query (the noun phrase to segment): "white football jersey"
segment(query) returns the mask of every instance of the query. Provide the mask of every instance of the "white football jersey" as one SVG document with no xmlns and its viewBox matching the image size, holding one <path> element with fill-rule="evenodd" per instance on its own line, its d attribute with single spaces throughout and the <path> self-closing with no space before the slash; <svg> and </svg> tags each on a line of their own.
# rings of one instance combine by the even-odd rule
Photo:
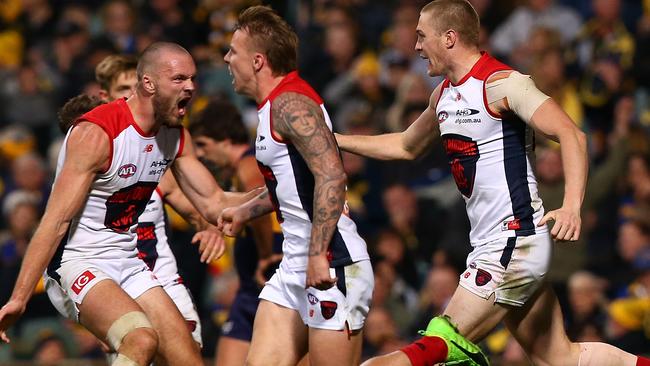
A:
<svg viewBox="0 0 650 366">
<path fill-rule="evenodd" d="M 67 260 L 90 257 L 116 260 L 137 256 L 136 243 L 136 230 L 139 216 L 145 209 L 162 175 L 177 156 L 181 153 L 184 137 L 182 128 L 173 128 L 162 126 L 156 134 L 146 135 L 137 125 L 124 99 L 119 99 L 113 102 L 97 107 L 78 119 L 97 124 L 105 130 L 111 146 L 110 163 L 107 171 L 97 174 L 83 208 L 73 220 L 54 257 L 50 264 L 49 273 Z M 69 131 L 60 151 L 57 169 L 57 177 L 66 158 L 66 148 Z"/>
<path fill-rule="evenodd" d="M 272 131 L 271 105 L 276 97 L 284 92 L 292 92 L 302 94 L 310 98 L 320 106 L 328 126 L 332 130 L 331 121 L 321 99 L 311 87 L 294 71 L 288 74 L 263 102 L 258 107 L 259 122 L 256 139 L 256 158 L 261 171 L 265 178 L 266 184 L 284 235 L 283 250 L 283 263 L 291 269 L 298 270 L 306 268 L 312 226 L 314 189 L 314 178 L 305 161 L 293 145 L 280 140 Z M 343 266 L 369 258 L 365 241 L 358 235 L 355 224 L 344 212 L 340 217 L 328 249 L 328 256 L 331 267 Z"/>
<path fill-rule="evenodd" d="M 442 140 L 456 184 L 466 202 L 467 210 L 471 225 L 470 242 L 474 246 L 502 237 L 526 236 L 546 232 L 548 228 L 536 226 L 545 213 L 538 190 L 529 155 L 534 149 L 533 131 L 530 127 L 514 115 L 500 116 L 493 114 L 487 107 L 484 82 L 495 72 L 512 69 L 484 53 L 468 74 L 454 86 L 448 79 L 443 81 L 441 92 L 436 109 Z"/>
<path fill-rule="evenodd" d="M 159 281 L 164 286 L 175 281 L 180 281 L 176 260 L 170 247 L 166 229 L 166 220 L 163 200 L 157 188 L 153 193 L 144 211 L 140 216 L 138 220 L 137 231 L 137 241 L 138 257 L 144 261 Z"/>
</svg>

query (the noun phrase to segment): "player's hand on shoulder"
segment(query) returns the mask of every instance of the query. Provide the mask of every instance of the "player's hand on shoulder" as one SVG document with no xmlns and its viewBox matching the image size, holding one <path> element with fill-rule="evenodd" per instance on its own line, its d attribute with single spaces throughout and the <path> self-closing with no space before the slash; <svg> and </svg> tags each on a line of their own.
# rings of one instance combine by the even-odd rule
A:
<svg viewBox="0 0 650 366">
<path fill-rule="evenodd" d="M 14 324 L 23 313 L 25 309 L 26 304 L 24 304 L 14 300 L 9 300 L 0 310 L 0 338 L 3 342 L 10 343 L 10 340 L 6 333 L 7 329 Z"/>
<path fill-rule="evenodd" d="M 193 244 L 199 243 L 199 253 L 201 254 L 200 261 L 203 263 L 209 263 L 221 257 L 225 251 L 225 243 L 222 232 L 216 228 L 211 228 L 196 233 L 192 240 Z"/>
<path fill-rule="evenodd" d="M 570 209 L 562 206 L 561 208 L 548 212 L 539 222 L 538 226 L 542 226 L 550 222 L 554 222 L 551 230 L 551 234 L 554 240 L 559 241 L 577 241 L 579 238 L 581 230 L 581 219 L 579 210 Z"/>
<path fill-rule="evenodd" d="M 313 256 L 309 256 L 306 278 L 306 288 L 312 287 L 322 291 L 326 290 L 334 286 L 338 280 L 337 277 L 332 278 L 330 275 L 330 271 L 329 262 L 324 255 L 315 255 Z"/>
</svg>

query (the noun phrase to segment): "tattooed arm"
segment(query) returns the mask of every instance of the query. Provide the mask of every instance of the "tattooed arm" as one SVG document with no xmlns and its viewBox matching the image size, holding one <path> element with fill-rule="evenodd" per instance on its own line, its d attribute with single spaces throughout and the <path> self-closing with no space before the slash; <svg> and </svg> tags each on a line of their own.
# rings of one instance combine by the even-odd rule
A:
<svg viewBox="0 0 650 366">
<path fill-rule="evenodd" d="M 334 136 L 326 124 L 321 108 L 312 100 L 304 95 L 290 92 L 285 92 L 274 100 L 271 111 L 272 115 L 274 132 L 296 148 L 308 166 L 314 177 L 314 191 L 313 212 L 306 283 L 306 287 L 314 287 L 321 290 L 329 288 L 336 283 L 336 278 L 331 278 L 329 272 L 329 263 L 326 256 L 328 247 L 344 206 L 346 178 Z"/>
<path fill-rule="evenodd" d="M 268 190 L 265 188 L 258 188 L 250 192 L 262 190 L 262 192 L 255 197 L 241 205 L 224 209 L 219 218 L 219 227 L 225 235 L 232 236 L 236 236 L 247 222 L 258 217 L 265 215 L 273 211 L 273 206 L 268 194 Z"/>
</svg>

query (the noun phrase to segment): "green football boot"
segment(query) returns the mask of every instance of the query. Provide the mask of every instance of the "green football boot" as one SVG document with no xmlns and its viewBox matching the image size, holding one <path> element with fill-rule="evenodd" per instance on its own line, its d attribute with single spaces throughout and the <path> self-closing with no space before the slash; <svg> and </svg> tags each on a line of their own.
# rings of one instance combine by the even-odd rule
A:
<svg viewBox="0 0 650 366">
<path fill-rule="evenodd" d="M 425 331 L 419 331 L 420 335 L 425 336 L 436 336 L 444 340 L 447 345 L 448 351 L 447 360 L 442 364 L 447 365 L 480 366 L 488 366 L 490 365 L 488 360 L 479 347 L 462 336 L 450 322 L 448 317 L 444 316 L 437 316 L 430 321 Z"/>
</svg>

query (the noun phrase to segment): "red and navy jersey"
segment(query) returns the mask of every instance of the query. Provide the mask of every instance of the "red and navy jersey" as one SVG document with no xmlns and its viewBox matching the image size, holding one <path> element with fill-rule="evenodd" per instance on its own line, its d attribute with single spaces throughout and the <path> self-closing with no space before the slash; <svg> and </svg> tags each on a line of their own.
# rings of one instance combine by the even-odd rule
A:
<svg viewBox="0 0 650 366">
<path fill-rule="evenodd" d="M 247 291 L 258 294 L 260 290 L 259 286 L 255 280 L 255 273 L 257 269 L 259 257 L 256 243 L 251 229 L 248 225 L 243 232 L 236 238 L 234 253 L 235 266 L 240 280 L 240 290 Z M 282 231 L 276 221 L 274 221 L 273 230 L 273 253 L 282 254 L 282 246 L 283 238 Z M 243 157 L 254 157 L 256 153 L 253 146 L 244 153 Z M 237 182 L 233 182 L 233 186 L 238 186 Z M 269 267 L 269 272 L 272 273 L 273 269 Z"/>
<path fill-rule="evenodd" d="M 544 210 L 531 164 L 531 154 L 534 148 L 533 130 L 513 114 L 501 116 L 494 113 L 488 108 L 485 87 L 486 80 L 495 73 L 513 69 L 484 53 L 466 76 L 456 84 L 447 79 L 443 81 L 436 111 L 442 140 L 457 187 L 465 200 L 471 225 L 470 240 L 474 246 L 502 237 L 526 236 L 547 231 L 546 226 L 540 228 L 536 226 L 544 214 Z"/>
<path fill-rule="evenodd" d="M 100 106 L 80 117 L 78 121 L 86 121 L 100 126 L 106 133 L 110 145 L 109 165 L 107 170 L 96 175 L 83 208 L 73 220 L 63 243 L 60 261 L 83 257 L 92 257 L 110 259 L 117 259 L 136 256 L 136 229 L 139 217 L 144 211 L 162 175 L 183 149 L 183 128 L 171 128 L 163 125 L 155 134 L 145 134 L 136 123 L 125 100 L 119 99 L 113 102 Z M 57 177 L 66 158 L 66 149 L 69 132 L 60 151 L 57 169 Z"/>
<path fill-rule="evenodd" d="M 138 257 L 143 260 L 156 277 L 163 287 L 175 282 L 181 281 L 178 271 L 176 259 L 170 247 L 167 226 L 167 218 L 165 212 L 164 201 L 158 188 L 153 193 L 144 211 L 139 217 L 136 231 L 137 233 L 137 243 Z"/>
<path fill-rule="evenodd" d="M 266 184 L 284 235 L 283 250 L 283 264 L 294 270 L 306 269 L 312 224 L 314 193 L 314 178 L 305 161 L 295 147 L 288 141 L 282 140 L 274 134 L 271 107 L 274 100 L 283 93 L 288 92 L 298 93 L 307 96 L 320 106 L 330 131 L 333 127 L 322 100 L 314 90 L 294 71 L 286 75 L 280 83 L 258 107 L 259 121 L 255 145 L 257 163 L 265 178 Z M 345 265 L 369 258 L 364 240 L 358 235 L 355 223 L 344 213 L 340 218 L 329 246 L 328 255 L 332 267 Z"/>
</svg>

